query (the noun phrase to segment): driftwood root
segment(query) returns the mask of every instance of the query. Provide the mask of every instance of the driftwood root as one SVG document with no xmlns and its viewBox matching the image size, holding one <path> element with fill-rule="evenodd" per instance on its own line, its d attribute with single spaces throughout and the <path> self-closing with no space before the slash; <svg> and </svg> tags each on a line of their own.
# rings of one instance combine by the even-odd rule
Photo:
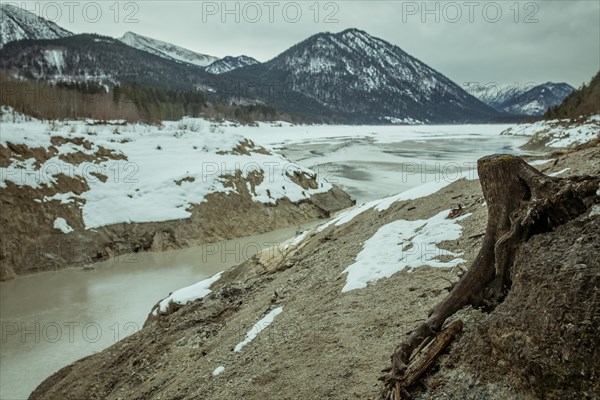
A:
<svg viewBox="0 0 600 400">
<path fill-rule="evenodd" d="M 503 155 L 493 155 L 478 160 L 478 171 L 484 197 L 488 206 L 488 222 L 480 251 L 470 267 L 446 297 L 429 313 L 429 317 L 412 331 L 404 342 L 397 346 L 391 358 L 391 365 L 386 376 L 382 378 L 384 385 L 382 399 L 399 399 L 404 390 L 418 379 L 416 372 L 423 373 L 432 362 L 428 357 L 438 355 L 428 352 L 432 343 L 440 343 L 437 338 L 448 340 L 447 346 L 460 329 L 452 335 L 438 333 L 448 318 L 461 309 L 468 305 L 491 312 L 506 297 L 512 285 L 511 272 L 515 255 L 520 245 L 536 234 L 548 232 L 586 212 L 599 199 L 597 193 L 600 182 L 599 176 L 586 176 L 561 179 L 547 176 L 536 170 L 519 157 Z M 443 332 L 455 331 L 457 326 L 453 322 Z M 428 361 L 415 364 L 413 360 L 424 360 Z"/>
</svg>

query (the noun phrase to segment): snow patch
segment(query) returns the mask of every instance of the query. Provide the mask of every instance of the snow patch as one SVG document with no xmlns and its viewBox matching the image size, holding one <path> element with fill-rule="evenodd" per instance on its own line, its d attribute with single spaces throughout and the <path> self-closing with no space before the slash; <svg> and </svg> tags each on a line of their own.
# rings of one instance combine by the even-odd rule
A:
<svg viewBox="0 0 600 400">
<path fill-rule="evenodd" d="M 167 297 L 159 302 L 158 309 L 153 311 L 153 315 L 162 314 L 166 314 L 171 303 L 172 304 L 184 305 L 189 302 L 206 297 L 207 295 L 211 293 L 210 286 L 221 278 L 222 272 L 220 272 L 209 278 L 201 281 L 193 285 L 177 290 Z"/>
<path fill-rule="evenodd" d="M 555 161 L 551 159 L 547 160 L 534 160 L 527 163 L 532 166 L 536 166 L 546 164 L 550 162 Z"/>
<path fill-rule="evenodd" d="M 310 170 L 293 163 L 282 156 L 269 153 L 255 147 L 236 131 L 226 132 L 215 129 L 204 119 L 184 119 L 177 122 L 166 122 L 161 126 L 134 124 L 116 127 L 108 125 L 89 125 L 83 121 L 56 122 L 50 125 L 37 120 L 2 123 L 1 145 L 7 147 L 7 143 L 23 144 L 31 148 L 50 148 L 54 138 L 57 154 L 39 166 L 34 158 L 25 160 L 11 159 L 8 167 L 0 167 L 0 188 L 6 188 L 9 181 L 16 185 L 37 188 L 54 186 L 58 174 L 85 181 L 90 189 L 77 196 L 83 200 L 79 202 L 86 230 L 121 223 L 157 222 L 190 218 L 193 205 L 202 204 L 208 195 L 215 193 L 235 193 L 239 189 L 230 184 L 231 177 L 241 174 L 241 178 L 248 181 L 250 176 L 254 176 L 255 187 L 250 192 L 253 201 L 266 204 L 275 204 L 284 197 L 295 203 L 309 199 L 312 195 L 329 191 L 333 186 Z M 305 189 L 290 177 L 298 174 L 317 181 L 316 189 Z M 63 160 L 65 155 L 77 153 L 97 158 L 93 162 L 73 163 Z M 60 200 L 63 204 L 72 201 L 73 194 L 59 194 L 45 200 Z M 103 157 L 95 155 L 100 150 L 115 156 Z M 241 152 L 235 150 L 244 145 L 246 149 Z"/>
<path fill-rule="evenodd" d="M 517 125 L 508 129 L 501 133 L 502 135 L 531 136 L 540 141 L 547 141 L 546 146 L 554 148 L 566 148 L 585 143 L 594 139 L 600 137 L 600 114 L 589 117 L 583 121 L 573 122 L 569 120 L 561 120 L 539 121 L 534 123 Z"/>
<path fill-rule="evenodd" d="M 440 267 L 445 268 L 457 266 L 465 261 L 459 257 L 462 253 L 456 253 L 438 248 L 437 245 L 443 241 L 460 239 L 462 228 L 458 223 L 472 214 L 467 214 L 452 220 L 447 219 L 452 210 L 445 210 L 426 220 L 398 220 L 383 226 L 369 239 L 363 244 L 363 249 L 356 257 L 355 263 L 347 267 L 343 273 L 347 273 L 346 283 L 341 292 L 364 288 L 368 283 L 389 277 L 406 268 L 410 270 L 422 266 Z M 440 261 L 441 257 L 455 257 L 447 261 Z"/>
<path fill-rule="evenodd" d="M 554 177 L 555 177 L 564 173 L 570 170 L 570 168 L 565 168 L 561 170 L 553 173 L 550 173 L 549 176 Z"/>
<path fill-rule="evenodd" d="M 54 220 L 53 227 L 58 230 L 66 234 L 75 231 L 70 227 L 67 222 L 64 218 L 59 217 Z"/>
<path fill-rule="evenodd" d="M 425 197 L 435 193 L 447 186 L 456 180 L 441 180 L 427 183 L 408 190 L 382 200 L 375 206 L 375 209 L 380 212 L 388 209 L 393 204 L 400 201 L 412 200 Z M 460 176 L 457 180 L 462 178 L 464 176 Z"/>
<path fill-rule="evenodd" d="M 49 65 L 54 67 L 58 73 L 62 73 L 65 66 L 65 62 L 64 55 L 63 51 L 59 50 L 44 50 L 44 56 Z"/>
<path fill-rule="evenodd" d="M 284 242 L 279 245 L 282 250 L 286 250 L 291 247 L 296 247 L 300 244 L 306 239 L 310 232 L 311 231 L 307 230 Z"/>
<path fill-rule="evenodd" d="M 212 376 L 217 376 L 224 372 L 225 369 L 224 366 L 219 366 L 212 372 Z"/>
<path fill-rule="evenodd" d="M 441 180 L 427 183 L 405 191 L 393 196 L 368 202 L 356 207 L 341 213 L 336 217 L 317 228 L 317 232 L 321 232 L 332 225 L 339 226 L 343 225 L 351 221 L 359 215 L 368 210 L 374 209 L 379 212 L 385 211 L 392 205 L 397 202 L 402 201 L 413 200 L 425 197 L 435 193 L 454 182 L 465 177 L 462 175 L 455 180 Z"/>
</svg>

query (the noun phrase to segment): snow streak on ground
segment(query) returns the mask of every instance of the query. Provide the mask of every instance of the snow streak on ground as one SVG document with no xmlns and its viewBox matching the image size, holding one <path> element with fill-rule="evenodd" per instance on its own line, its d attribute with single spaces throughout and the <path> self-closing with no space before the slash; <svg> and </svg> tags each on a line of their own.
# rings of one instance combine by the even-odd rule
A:
<svg viewBox="0 0 600 400">
<path fill-rule="evenodd" d="M 260 332 L 269 327 L 273 322 L 275 317 L 283 312 L 283 307 L 279 307 L 272 310 L 254 325 L 247 333 L 244 340 L 236 345 L 233 352 L 240 352 L 242 349 L 256 338 Z"/>
<path fill-rule="evenodd" d="M 459 176 L 454 180 L 443 180 L 431 182 L 383 199 L 371 201 L 341 213 L 336 217 L 316 229 L 320 232 L 332 225 L 340 226 L 349 222 L 359 215 L 368 210 L 373 209 L 379 212 L 385 211 L 393 204 L 400 201 L 412 200 L 428 196 L 436 192 L 449 185 L 463 176 Z"/>
<path fill-rule="evenodd" d="M 280 244 L 280 248 L 283 250 L 287 250 L 288 248 L 292 248 L 297 246 L 303 242 L 307 237 L 310 233 L 312 231 L 306 231 L 299 233 L 294 237 Z"/>
<path fill-rule="evenodd" d="M 561 170 L 553 173 L 548 174 L 549 176 L 554 177 L 558 176 L 570 170 L 570 168 L 565 168 Z"/>
<path fill-rule="evenodd" d="M 389 277 L 405 268 L 412 269 L 425 265 L 433 267 L 453 267 L 465 261 L 458 256 L 462 254 L 440 249 L 437 245 L 443 241 L 459 239 L 463 228 L 458 223 L 471 215 L 464 215 L 453 220 L 447 219 L 451 210 L 446 210 L 426 220 L 398 220 L 383 226 L 368 240 L 363 244 L 363 249 L 356 257 L 355 263 L 347 267 L 343 273 L 347 273 L 346 283 L 341 292 L 364 288 L 368 283 Z M 455 257 L 448 261 L 440 261 L 444 257 Z"/>
</svg>

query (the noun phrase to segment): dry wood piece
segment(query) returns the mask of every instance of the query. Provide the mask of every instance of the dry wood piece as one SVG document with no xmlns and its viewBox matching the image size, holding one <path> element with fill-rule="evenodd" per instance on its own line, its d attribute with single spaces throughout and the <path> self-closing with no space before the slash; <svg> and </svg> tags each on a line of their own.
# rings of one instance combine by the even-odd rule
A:
<svg viewBox="0 0 600 400">
<path fill-rule="evenodd" d="M 435 359 L 439 353 L 441 353 L 454 338 L 463 328 L 463 322 L 460 320 L 455 320 L 444 329 L 443 329 L 424 350 L 416 354 L 414 358 L 410 363 L 405 372 L 402 381 L 399 383 L 401 387 L 408 387 L 415 383 L 419 378 L 427 369 Z"/>
<path fill-rule="evenodd" d="M 405 341 L 398 346 L 393 353 L 389 373 L 383 378 L 385 386 L 381 396 L 386 399 L 399 399 L 403 390 L 412 384 L 407 377 L 416 373 L 408 365 L 414 351 L 420 348 L 438 333 L 447 319 L 459 310 L 468 305 L 490 311 L 503 301 L 511 286 L 511 271 L 515 255 L 520 245 L 534 235 L 550 231 L 587 211 L 599 199 L 597 193 L 600 182 L 600 176 L 569 177 L 564 179 L 546 176 L 529 165 L 519 157 L 507 155 L 492 155 L 478 160 L 478 170 L 484 198 L 488 206 L 488 221 L 481 249 L 471 266 L 443 301 L 431 310 L 427 319 L 413 330 Z"/>
</svg>

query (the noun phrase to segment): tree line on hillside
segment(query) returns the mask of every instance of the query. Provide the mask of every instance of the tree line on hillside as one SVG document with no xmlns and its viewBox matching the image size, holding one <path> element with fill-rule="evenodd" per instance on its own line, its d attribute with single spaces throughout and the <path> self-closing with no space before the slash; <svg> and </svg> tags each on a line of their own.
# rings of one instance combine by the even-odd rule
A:
<svg viewBox="0 0 600 400">
<path fill-rule="evenodd" d="M 565 100 L 559 105 L 550 108 L 543 117 L 546 119 L 554 119 L 575 118 L 579 116 L 595 114 L 600 113 L 600 72 L 598 72 L 588 85 L 585 84 L 565 98 Z"/>
<path fill-rule="evenodd" d="M 0 104 L 12 107 L 18 112 L 41 119 L 72 119 L 123 120 L 130 122 L 156 123 L 165 120 L 177 120 L 183 117 L 201 117 L 217 121 L 229 120 L 244 124 L 252 124 L 258 121 L 269 121 L 280 120 L 294 122 L 299 122 L 298 117 L 294 118 L 286 114 L 281 114 L 272 106 L 261 104 L 240 105 L 235 103 L 227 104 L 221 101 L 207 102 L 205 95 L 200 92 L 184 91 L 145 87 L 134 84 L 117 85 L 111 88 L 94 82 L 78 83 L 61 82 L 51 84 L 39 81 L 18 79 L 4 73 L 0 73 Z"/>
</svg>

